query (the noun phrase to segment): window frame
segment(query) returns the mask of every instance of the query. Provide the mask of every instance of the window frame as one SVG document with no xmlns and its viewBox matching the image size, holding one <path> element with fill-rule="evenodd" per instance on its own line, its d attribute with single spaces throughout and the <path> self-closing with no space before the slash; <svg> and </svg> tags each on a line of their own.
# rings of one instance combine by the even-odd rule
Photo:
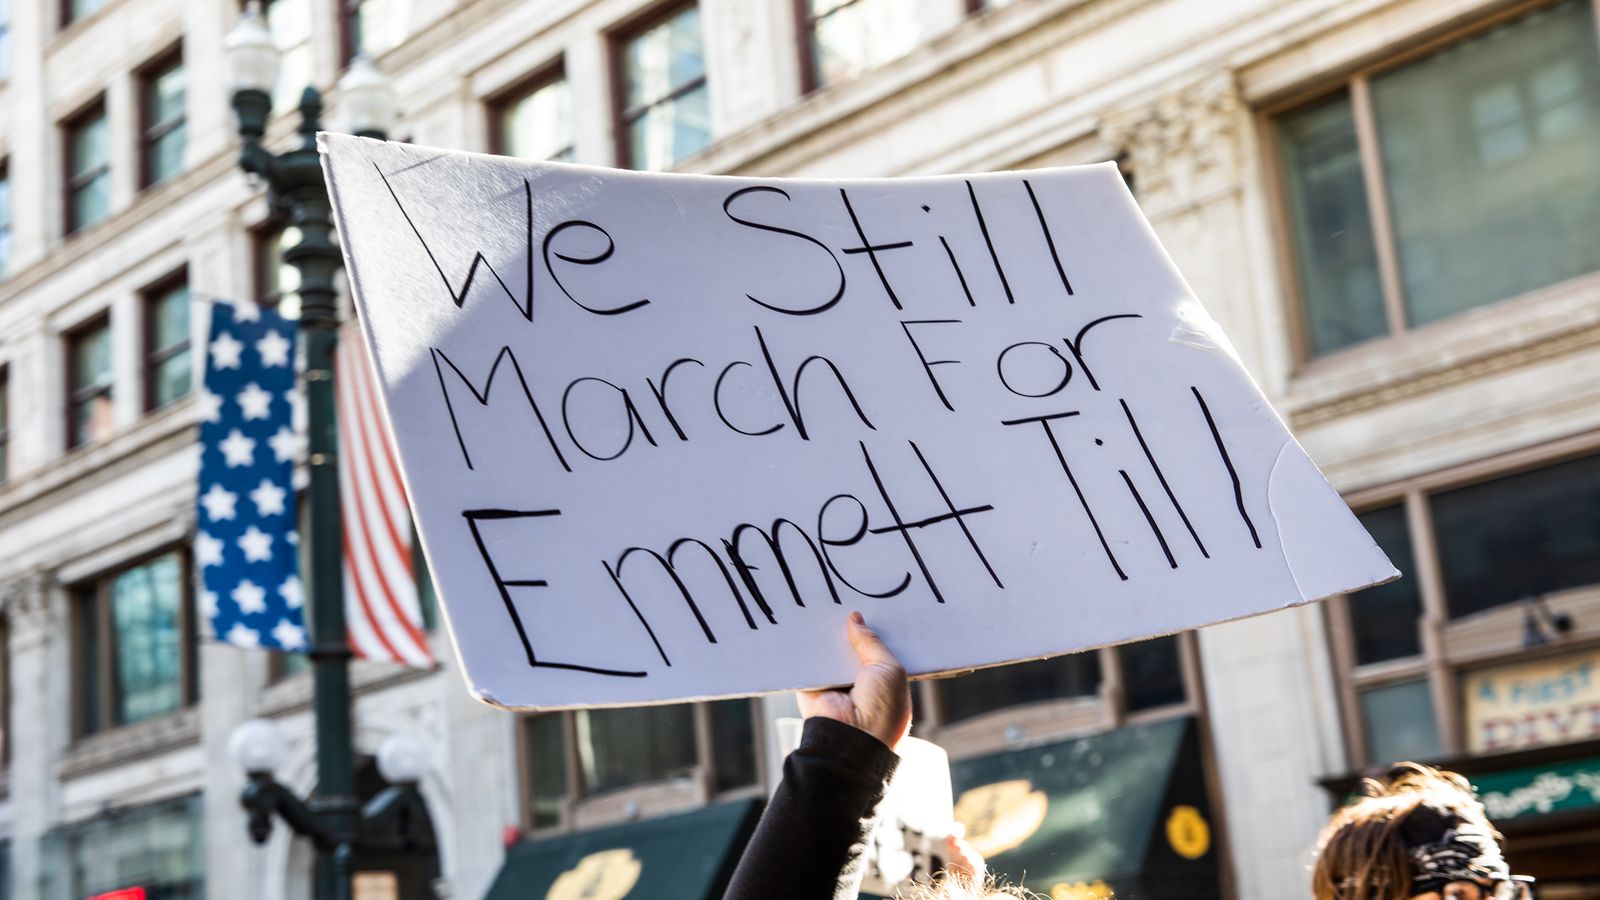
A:
<svg viewBox="0 0 1600 900">
<path fill-rule="evenodd" d="M 488 152 L 495 155 L 507 155 L 508 143 L 505 124 L 506 116 L 518 103 L 535 93 L 560 81 L 568 81 L 570 91 L 571 85 L 566 76 L 564 55 L 558 55 L 555 59 L 535 68 L 530 74 L 491 95 L 484 101 L 483 106 L 488 118 L 487 127 L 487 144 Z M 561 151 L 575 159 L 576 135 L 570 133 Z M 559 154 L 548 159 L 556 160 Z"/>
<path fill-rule="evenodd" d="M 1203 721 L 1206 715 L 1197 636 L 1193 630 L 1176 634 L 1184 696 L 1181 702 L 1128 711 L 1120 645 L 1085 652 L 1098 654 L 1102 681 L 1096 694 L 1052 699 L 1008 706 L 950 724 L 944 724 L 938 684 L 944 679 L 924 679 L 911 685 L 922 716 L 913 723 L 913 735 L 939 743 L 954 761 L 1013 749 L 1016 741 L 1006 733 L 1020 728 L 1025 743 L 1035 743 L 1191 715 Z"/>
<path fill-rule="evenodd" d="M 193 561 L 190 549 L 181 542 L 133 557 L 70 587 L 69 641 L 71 664 L 71 715 L 73 740 L 78 741 L 97 735 L 168 718 L 194 706 L 199 700 L 198 665 L 198 634 L 194 584 L 191 576 Z M 178 609 L 180 635 L 179 668 L 179 708 L 171 713 L 134 722 L 119 722 L 116 711 L 122 696 L 116 673 L 117 651 L 110 585 L 118 575 L 170 554 L 177 556 L 180 571 Z M 92 615 L 96 638 L 93 687 L 88 684 L 89 649 L 82 640 L 84 625 Z M 91 723 L 87 704 L 92 691 L 98 700 Z"/>
<path fill-rule="evenodd" d="M 140 67 L 136 74 L 138 94 L 139 133 L 138 144 L 139 188 L 143 190 L 174 179 L 184 171 L 182 167 L 177 171 L 160 178 L 155 177 L 153 145 L 174 130 L 187 124 L 188 85 L 184 90 L 184 109 L 176 116 L 163 121 L 154 121 L 153 89 L 160 78 L 175 70 L 186 67 L 181 39 Z"/>
<path fill-rule="evenodd" d="M 65 427 L 65 450 L 69 452 L 96 443 L 92 437 L 79 442 L 75 433 L 75 414 L 81 404 L 98 396 L 105 395 L 110 403 L 115 403 L 115 345 L 110 310 L 104 309 L 62 333 L 61 337 L 65 358 L 65 403 L 63 408 Z M 112 378 L 105 386 L 93 387 L 78 384 L 76 353 L 79 342 L 89 333 L 102 328 L 106 329 L 112 342 Z"/>
<path fill-rule="evenodd" d="M 5 199 L 7 204 L 0 212 L 0 232 L 4 233 L 8 249 L 6 255 L 0 258 L 0 281 L 7 279 L 12 273 L 12 254 L 14 250 L 14 188 L 10 183 L 9 156 L 0 156 L 0 180 L 6 183 Z M 1 84 L 5 79 L 0 79 Z"/>
<path fill-rule="evenodd" d="M 1358 770 L 1374 763 L 1369 757 L 1360 697 L 1363 690 L 1424 678 L 1428 681 L 1443 759 L 1466 753 L 1465 727 L 1460 686 L 1461 675 L 1480 668 L 1600 646 L 1600 584 L 1565 591 L 1545 599 L 1550 611 L 1570 614 L 1575 629 L 1536 648 L 1523 647 L 1526 610 L 1522 603 L 1511 603 L 1452 620 L 1448 611 L 1429 499 L 1433 494 L 1502 479 L 1600 453 L 1600 429 L 1344 494 L 1347 503 L 1356 513 L 1403 504 L 1417 570 L 1406 575 L 1416 578 L 1423 611 L 1419 621 L 1421 654 L 1357 666 L 1353 627 L 1347 595 L 1333 597 L 1323 604 L 1349 767 Z"/>
<path fill-rule="evenodd" d="M 141 311 L 141 352 L 142 408 L 147 414 L 182 401 L 181 397 L 160 405 L 156 396 L 158 366 L 173 356 L 192 349 L 193 345 L 192 331 L 180 342 L 164 347 L 155 347 L 156 317 L 156 305 L 178 287 L 188 288 L 188 268 L 184 266 L 154 282 L 139 292 Z M 191 361 L 190 394 L 194 389 L 193 365 Z"/>
<path fill-rule="evenodd" d="M 1408 324 L 1398 248 L 1396 243 L 1371 92 L 1372 79 L 1558 3 L 1563 0 L 1522 0 L 1462 22 L 1453 19 L 1444 26 L 1413 36 L 1376 60 L 1360 62 L 1336 71 L 1308 86 L 1258 108 L 1255 116 L 1261 148 L 1280 293 L 1285 299 L 1285 326 L 1289 343 L 1291 370 L 1297 372 L 1328 359 L 1340 358 L 1451 321 L 1456 315 L 1416 327 Z M 1387 333 L 1319 354 L 1312 350 L 1298 255 L 1292 230 L 1288 178 L 1282 159 L 1278 119 L 1317 104 L 1348 92 L 1355 128 L 1362 177 L 1387 328 Z M 1575 282 L 1591 280 L 1600 285 L 1600 272 L 1593 272 L 1489 302 L 1478 308 L 1489 308 Z M 1600 45 L 1600 0 L 1588 0 L 1597 24 L 1595 39 Z"/>
<path fill-rule="evenodd" d="M 0 363 L 0 490 L 8 484 L 11 459 L 10 452 L 12 448 L 10 440 L 12 405 L 10 401 L 10 366 L 5 363 Z M 5 703 L 5 697 L 0 694 L 0 703 Z M 0 653 L 5 651 L 4 645 L 0 645 Z"/>
<path fill-rule="evenodd" d="M 109 205 L 105 216 L 92 223 L 78 222 L 74 200 L 77 191 L 97 178 L 111 175 L 112 162 L 110 124 L 105 93 L 101 93 L 75 112 L 61 120 L 58 130 L 62 140 L 61 157 L 63 176 L 63 236 L 69 238 L 92 226 L 112 217 L 115 210 Z M 95 119 L 103 120 L 107 132 L 107 151 L 105 161 L 82 173 L 74 173 L 74 159 L 73 138 L 76 132 Z"/>
<path fill-rule="evenodd" d="M 686 788 L 669 780 L 656 780 L 586 795 L 582 783 L 575 710 L 562 710 L 539 714 L 521 714 L 516 717 L 516 755 L 518 770 L 518 821 L 522 834 L 533 839 L 556 836 L 583 829 L 623 822 L 637 817 L 643 807 L 645 818 L 682 812 L 719 802 L 765 796 L 768 765 L 763 705 L 760 698 L 738 698 L 747 708 L 752 725 L 755 780 L 751 784 L 720 791 L 715 786 L 716 761 L 711 718 L 711 703 L 701 702 L 691 704 L 697 761 Z M 533 821 L 533 772 L 539 763 L 528 734 L 532 720 L 541 716 L 558 716 L 561 723 L 563 760 L 566 790 L 557 825 L 535 827 Z"/>
<path fill-rule="evenodd" d="M 666 94 L 643 106 L 626 107 L 628 67 L 627 60 L 629 43 L 656 26 L 663 24 L 686 10 L 700 6 L 698 0 L 666 0 L 642 11 L 633 17 L 613 27 L 608 34 L 609 66 L 611 81 L 614 157 L 617 168 L 634 169 L 637 162 L 632 157 L 629 126 L 658 105 L 678 99 L 703 86 L 709 91 L 709 70 L 696 78 L 675 87 Z M 703 52 L 705 48 L 704 26 L 702 21 L 701 41 Z"/>
</svg>

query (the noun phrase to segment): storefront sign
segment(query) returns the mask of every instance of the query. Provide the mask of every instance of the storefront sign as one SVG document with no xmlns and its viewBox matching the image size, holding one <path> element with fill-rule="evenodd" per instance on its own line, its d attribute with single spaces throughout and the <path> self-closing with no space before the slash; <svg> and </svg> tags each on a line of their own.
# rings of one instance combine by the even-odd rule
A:
<svg viewBox="0 0 1600 900">
<path fill-rule="evenodd" d="M 1472 780 L 1490 818 L 1497 822 L 1528 816 L 1600 808 L 1600 758 L 1475 776 Z"/>
<path fill-rule="evenodd" d="M 1503 751 L 1600 738 L 1600 651 L 1592 650 L 1583 653 L 1554 657 L 1466 673 L 1463 686 L 1469 749 L 1475 753 Z"/>
<path fill-rule="evenodd" d="M 622 706 L 847 684 L 859 666 L 844 638 L 844 616 L 860 609 L 916 675 L 1083 650 L 1273 610 L 1384 581 L 1398 574 L 1285 428 L 1160 246 L 1114 165 L 965 176 L 871 180 L 788 180 L 658 174 L 534 162 L 325 134 L 324 160 L 355 297 L 383 391 L 415 516 L 465 672 L 477 697 L 504 707 Z"/>
</svg>

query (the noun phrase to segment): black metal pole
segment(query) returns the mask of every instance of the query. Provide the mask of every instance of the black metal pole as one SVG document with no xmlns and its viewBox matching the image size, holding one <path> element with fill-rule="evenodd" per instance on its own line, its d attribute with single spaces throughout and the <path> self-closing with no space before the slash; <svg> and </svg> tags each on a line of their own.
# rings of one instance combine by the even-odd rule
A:
<svg viewBox="0 0 1600 900">
<path fill-rule="evenodd" d="M 338 338 L 339 315 L 334 277 L 341 265 L 341 253 L 332 235 L 331 206 L 315 141 L 323 106 L 319 92 L 308 87 L 301 98 L 300 146 L 283 154 L 273 155 L 260 146 L 271 101 L 262 91 L 240 91 L 233 100 L 245 141 L 240 165 L 268 180 L 273 205 L 288 211 L 289 223 L 299 230 L 300 240 L 284 251 L 284 260 L 299 271 L 302 309 L 299 326 L 306 352 L 305 391 L 307 403 L 310 522 L 301 544 L 309 550 L 311 631 L 318 783 L 308 805 L 317 826 L 315 896 L 320 900 L 340 900 L 349 896 L 349 855 L 361 836 L 361 808 L 355 793 L 349 674 L 350 652 L 342 593 L 342 533 L 337 461 L 338 444 L 333 365 Z"/>
</svg>

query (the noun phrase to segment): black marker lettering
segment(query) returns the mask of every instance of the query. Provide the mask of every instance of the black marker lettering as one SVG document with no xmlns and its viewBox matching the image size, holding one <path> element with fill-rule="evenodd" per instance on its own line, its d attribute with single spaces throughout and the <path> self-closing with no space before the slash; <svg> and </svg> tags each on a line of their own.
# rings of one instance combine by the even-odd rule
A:
<svg viewBox="0 0 1600 900">
<path fill-rule="evenodd" d="M 911 333 L 910 325 L 931 324 L 961 324 L 960 320 L 950 319 L 938 319 L 936 320 L 907 320 L 901 322 L 902 328 L 914 350 L 935 392 L 943 406 L 951 412 L 955 409 L 943 391 L 933 372 L 933 366 L 945 364 L 960 364 L 959 360 L 942 359 L 929 361 Z"/>
<path fill-rule="evenodd" d="M 511 597 L 509 587 L 547 587 L 547 582 L 540 580 L 505 580 L 500 574 L 484 540 L 478 522 L 485 521 L 559 516 L 560 510 L 473 509 L 462 512 L 481 557 L 511 619 L 524 651 L 529 666 L 569 670 L 617 677 L 644 677 L 647 672 L 608 669 L 578 664 L 544 661 L 538 659 L 520 615 Z M 648 623 L 624 592 L 625 597 L 659 651 L 660 645 Z"/>
<path fill-rule="evenodd" d="M 748 573 L 757 570 L 748 564 L 740 549 L 740 543 L 746 531 L 753 531 L 762 537 L 774 557 L 783 578 L 797 606 L 804 608 L 805 604 L 781 543 L 783 525 L 787 526 L 804 540 L 807 547 L 812 553 L 834 603 L 842 603 L 834 584 L 832 574 L 818 546 L 798 525 L 786 518 L 778 518 L 773 521 L 770 532 L 750 523 L 742 523 L 733 530 L 729 539 L 725 544 L 735 568 L 740 572 L 748 587 L 757 598 L 763 596 Z M 770 613 L 768 605 L 761 601 L 762 608 Z"/>
<path fill-rule="evenodd" d="M 795 230 L 756 222 L 734 215 L 730 208 L 734 201 L 744 195 L 756 193 L 774 193 L 789 201 L 790 195 L 777 187 L 758 185 L 736 190 L 724 200 L 722 207 L 725 214 L 733 221 L 744 226 L 764 231 L 795 237 L 815 245 L 828 254 L 838 273 L 838 285 L 830 300 L 817 306 L 800 309 L 791 309 L 770 304 L 746 292 L 745 296 L 751 301 L 773 311 L 791 315 L 809 315 L 823 312 L 837 304 L 844 295 L 846 280 L 842 265 L 829 247 L 815 238 Z"/>
<path fill-rule="evenodd" d="M 1127 581 L 1128 577 L 1121 568 L 1065 458 L 1060 446 L 1050 425 L 1051 421 L 1079 415 L 1076 411 L 1002 421 L 1002 425 L 1011 426 L 1028 423 L 1040 423 L 1060 465 L 1073 489 L 1101 544 L 1104 552 L 1117 574 L 1120 580 Z"/>
<path fill-rule="evenodd" d="M 1150 464 L 1171 503 L 1176 510 L 1203 556 L 1209 560 L 1209 554 L 1169 484 L 1147 443 L 1126 401 L 1118 398 L 1130 426 L 1147 460 Z"/>
<path fill-rule="evenodd" d="M 821 362 L 830 370 L 858 418 L 868 429 L 876 430 L 862 409 L 853 392 L 836 365 L 825 357 L 814 355 L 807 357 L 795 371 L 792 381 L 792 388 L 786 388 L 759 326 L 755 326 L 755 330 L 759 345 L 771 376 L 774 386 L 802 440 L 809 440 L 801 407 L 800 389 L 806 369 L 814 362 Z"/>
<path fill-rule="evenodd" d="M 545 264 L 557 286 L 573 303 L 588 312 L 598 315 L 619 315 L 649 304 L 650 300 L 642 299 L 616 307 L 608 308 L 595 308 L 576 300 L 560 279 L 551 260 L 552 255 L 556 258 L 568 263 L 585 266 L 599 265 L 609 259 L 615 252 L 615 242 L 604 228 L 594 223 L 578 220 L 560 223 L 546 235 L 542 247 Z M 606 249 L 597 255 L 584 257 L 552 252 L 552 242 L 568 228 L 588 228 L 600 233 L 607 240 Z"/>
<path fill-rule="evenodd" d="M 909 587 L 911 580 L 909 572 L 905 573 L 899 585 L 887 591 L 875 592 L 858 587 L 841 572 L 829 552 L 829 547 L 848 547 L 859 543 L 868 534 L 869 522 L 866 507 L 858 498 L 849 494 L 840 494 L 829 498 L 819 509 L 817 531 L 823 555 L 829 568 L 838 579 L 853 591 L 864 596 L 880 599 L 884 599 L 898 595 Z M 824 525 L 828 509 L 837 501 L 847 501 L 854 502 L 858 511 L 857 528 L 848 538 L 830 538 Z"/>
<path fill-rule="evenodd" d="M 1150 529 L 1156 538 L 1172 569 L 1177 569 L 1178 565 L 1159 527 L 1144 500 L 1126 471 L 1119 468 L 1118 472 L 1143 515 Z"/>
<path fill-rule="evenodd" d="M 874 245 L 868 239 L 845 189 L 841 188 L 840 193 L 845 207 L 856 232 L 862 243 L 860 247 L 842 248 L 842 252 L 849 254 L 866 253 L 884 289 L 895 308 L 899 310 L 903 308 L 883 270 L 878 257 L 879 252 L 913 247 L 913 242 L 907 241 Z"/>
<path fill-rule="evenodd" d="M 713 403 L 719 419 L 730 429 L 738 433 L 750 436 L 761 436 L 775 432 L 784 427 L 782 421 L 760 431 L 749 431 L 741 428 L 731 422 L 724 412 L 720 402 L 722 385 L 730 372 L 737 366 L 752 366 L 748 362 L 737 360 L 726 365 L 716 380 L 713 392 Z"/>
<path fill-rule="evenodd" d="M 566 472 L 572 471 L 554 437 L 529 387 L 515 356 L 509 346 L 504 346 L 494 360 L 481 392 L 444 353 L 436 348 L 430 348 L 442 395 L 467 467 L 473 470 L 473 464 L 465 443 L 442 372 L 440 361 L 448 365 L 481 406 L 487 406 L 489 393 L 499 366 L 503 360 L 509 360 L 526 400 L 534 413 L 550 447 L 559 463 Z"/>
<path fill-rule="evenodd" d="M 1205 418 L 1217 449 L 1231 479 L 1238 512 L 1248 529 L 1255 547 L 1261 550 L 1262 544 L 1255 527 L 1247 512 L 1243 497 L 1241 482 L 1212 415 L 1203 397 L 1196 387 L 1191 386 L 1191 390 Z"/>
<path fill-rule="evenodd" d="M 689 358 L 680 358 L 671 363 L 663 372 L 659 387 L 647 377 L 646 384 L 651 390 L 663 414 L 681 441 L 688 441 L 687 437 L 666 401 L 665 395 L 670 376 L 679 365 L 690 363 L 704 367 L 704 363 L 697 359 Z"/>
<path fill-rule="evenodd" d="M 1069 296 L 1075 294 L 1062 264 L 1048 224 L 1037 197 L 1029 181 L 1024 179 L 1023 184 L 1031 202 L 1057 272 L 1064 289 Z"/>
<path fill-rule="evenodd" d="M 1100 388 L 1082 354 L 1082 345 L 1086 336 L 1092 329 L 1101 324 L 1112 320 L 1123 319 L 1142 318 L 1141 314 L 1116 314 L 1095 319 L 1084 326 L 1073 339 L 1063 339 L 1095 392 Z"/>
<path fill-rule="evenodd" d="M 999 259 L 971 180 L 966 182 L 970 202 L 995 270 L 1001 281 L 1008 303 L 1015 304 L 1015 299 L 1004 270 Z"/>
<path fill-rule="evenodd" d="M 1072 364 L 1052 345 L 1034 341 L 1024 341 L 1006 347 L 996 358 L 996 371 L 1002 385 L 1010 392 L 1018 396 L 1033 398 L 1040 398 L 1050 396 L 1063 390 L 1069 383 L 1073 373 Z M 1061 363 L 1062 373 L 1059 382 L 1053 387 L 1041 393 L 1032 393 L 1020 390 L 1011 384 L 1005 373 L 1004 363 L 1008 354 L 1024 346 L 1044 347 Z"/>
<path fill-rule="evenodd" d="M 594 377 L 584 377 L 575 380 L 568 385 L 562 395 L 561 410 L 564 425 L 570 440 L 584 454 L 597 461 L 609 461 L 619 457 L 630 447 L 635 431 L 635 424 L 651 446 L 658 446 L 642 419 L 628 392 L 624 389 L 606 380 Z M 572 390 L 586 381 L 605 385 L 621 396 L 623 407 L 623 416 L 628 426 L 627 435 L 618 449 L 609 455 L 600 455 L 587 448 L 574 433 L 570 405 Z"/>
</svg>

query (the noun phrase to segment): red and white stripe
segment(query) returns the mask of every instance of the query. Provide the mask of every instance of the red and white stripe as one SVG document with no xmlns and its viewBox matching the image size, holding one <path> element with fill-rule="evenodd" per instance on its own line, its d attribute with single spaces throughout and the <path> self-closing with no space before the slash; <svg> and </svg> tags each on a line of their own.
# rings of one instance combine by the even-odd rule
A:
<svg viewBox="0 0 1600 900">
<path fill-rule="evenodd" d="M 363 338 L 356 327 L 343 329 L 335 360 L 339 438 L 338 467 L 342 507 L 344 591 L 347 625 L 351 646 L 357 657 L 429 668 L 435 663 L 425 640 L 413 565 L 411 522 L 404 488 L 382 412 L 380 394 Z"/>
</svg>

